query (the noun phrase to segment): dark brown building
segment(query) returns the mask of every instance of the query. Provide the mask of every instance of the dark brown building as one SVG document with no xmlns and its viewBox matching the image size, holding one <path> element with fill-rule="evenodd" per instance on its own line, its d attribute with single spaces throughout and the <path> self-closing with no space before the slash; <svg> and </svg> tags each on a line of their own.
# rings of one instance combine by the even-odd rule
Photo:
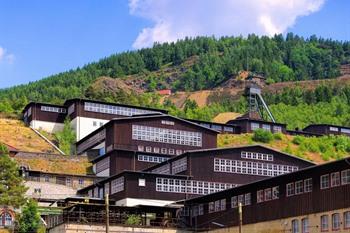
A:
<svg viewBox="0 0 350 233">
<path fill-rule="evenodd" d="M 304 132 L 317 134 L 322 135 L 343 135 L 350 136 L 350 128 L 348 127 L 341 126 L 328 124 L 311 124 L 303 129 Z"/>
<path fill-rule="evenodd" d="M 316 232 L 333 230 L 338 231 L 349 229 L 350 225 L 350 209 L 346 210 L 350 205 L 350 163 L 349 159 L 345 159 L 316 166 L 312 166 L 295 172 L 251 183 L 216 193 L 192 199 L 185 202 L 185 215 L 188 215 L 187 220 L 188 227 L 198 230 L 206 230 L 221 227 L 233 227 L 239 225 L 238 203 L 242 203 L 243 207 L 243 226 L 247 229 L 254 229 L 259 226 L 262 231 L 265 229 L 288 232 Z M 257 224 L 264 223 L 264 225 L 255 226 L 249 224 Z M 245 232 L 254 232 L 246 229 Z"/>
<path fill-rule="evenodd" d="M 77 153 L 80 154 L 94 148 L 97 146 L 105 148 L 105 153 L 116 149 L 149 152 L 174 156 L 182 153 L 187 150 L 213 148 L 217 147 L 217 131 L 200 126 L 197 124 L 168 115 L 160 114 L 155 114 L 151 115 L 147 115 L 113 119 L 106 124 L 76 143 Z"/>
<path fill-rule="evenodd" d="M 190 119 L 184 119 L 189 121 L 200 125 L 217 131 L 221 133 L 222 134 L 240 134 L 241 132 L 240 127 L 235 125 L 230 124 L 226 124 L 211 122 L 198 120 Z"/>
<path fill-rule="evenodd" d="M 237 118 L 233 120 L 228 121 L 226 124 L 231 125 L 235 125 L 235 126 L 240 128 L 240 133 L 251 133 L 255 130 L 260 128 L 269 131 L 273 133 L 281 133 L 285 134 L 287 133 L 286 128 L 286 124 L 272 122 L 256 119 L 247 118 L 241 117 L 243 118 Z"/>
</svg>

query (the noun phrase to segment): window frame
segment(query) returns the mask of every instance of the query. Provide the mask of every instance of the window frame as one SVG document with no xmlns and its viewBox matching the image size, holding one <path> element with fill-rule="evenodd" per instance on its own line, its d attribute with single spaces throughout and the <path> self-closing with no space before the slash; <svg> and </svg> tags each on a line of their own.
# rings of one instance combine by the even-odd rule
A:
<svg viewBox="0 0 350 233">
<path fill-rule="evenodd" d="M 330 179 L 329 174 L 325 174 L 325 175 L 320 176 L 320 189 L 322 190 L 330 188 Z M 329 184 L 325 187 L 323 186 L 324 182 L 323 183 L 323 178 L 327 178 L 327 183 Z"/>
<path fill-rule="evenodd" d="M 341 229 L 341 223 L 340 214 L 338 213 L 333 213 L 332 216 L 332 231 L 337 231 Z M 335 228 L 335 223 L 338 223 L 337 228 Z M 339 221 L 335 221 L 335 217 L 337 216 L 338 217 L 337 220 Z"/>
</svg>

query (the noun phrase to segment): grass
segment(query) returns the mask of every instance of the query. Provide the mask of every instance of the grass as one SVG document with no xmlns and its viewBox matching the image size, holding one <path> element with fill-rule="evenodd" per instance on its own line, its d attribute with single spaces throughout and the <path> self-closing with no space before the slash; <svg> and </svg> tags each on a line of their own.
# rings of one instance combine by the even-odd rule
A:
<svg viewBox="0 0 350 233">
<path fill-rule="evenodd" d="M 316 163 L 324 163 L 324 162 L 343 158 L 349 156 L 350 150 L 350 138 L 343 136 L 326 136 L 317 138 L 315 137 L 308 137 L 284 135 L 282 134 L 274 135 L 273 140 L 267 143 L 258 143 L 253 141 L 253 134 L 243 134 L 239 135 L 229 134 L 220 134 L 218 137 L 218 147 L 229 147 L 249 145 L 258 144 L 265 145 L 274 149 L 291 154 L 299 157 L 305 159 L 312 161 Z"/>
</svg>

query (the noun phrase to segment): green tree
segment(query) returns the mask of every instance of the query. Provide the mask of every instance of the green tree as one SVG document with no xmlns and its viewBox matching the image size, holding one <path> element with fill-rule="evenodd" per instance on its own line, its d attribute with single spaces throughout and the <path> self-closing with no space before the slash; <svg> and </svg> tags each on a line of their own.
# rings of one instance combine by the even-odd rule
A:
<svg viewBox="0 0 350 233">
<path fill-rule="evenodd" d="M 269 131 L 262 129 L 256 129 L 254 132 L 252 139 L 257 142 L 268 143 L 273 140 L 273 134 Z"/>
<path fill-rule="evenodd" d="M 29 200 L 27 204 L 23 207 L 21 217 L 20 215 L 19 224 L 19 230 L 18 228 L 19 233 L 33 233 L 37 232 L 40 226 L 40 216 L 38 211 L 38 207 L 37 203 L 33 200 Z"/>
<path fill-rule="evenodd" d="M 64 127 L 62 131 L 55 133 L 55 136 L 58 142 L 59 146 L 59 147 L 64 153 L 68 155 L 72 153 L 72 144 L 74 144 L 76 140 L 76 136 L 75 133 L 70 124 L 70 121 L 67 117 L 64 122 Z"/>
<path fill-rule="evenodd" d="M 24 195 L 27 189 L 24 185 L 23 180 L 19 173 L 19 169 L 16 163 L 9 157 L 7 149 L 5 145 L 0 144 L 0 194 L 1 192 L 0 199 L 0 205 L 12 206 L 17 208 L 21 206 L 25 203 L 26 199 L 25 199 Z"/>
</svg>

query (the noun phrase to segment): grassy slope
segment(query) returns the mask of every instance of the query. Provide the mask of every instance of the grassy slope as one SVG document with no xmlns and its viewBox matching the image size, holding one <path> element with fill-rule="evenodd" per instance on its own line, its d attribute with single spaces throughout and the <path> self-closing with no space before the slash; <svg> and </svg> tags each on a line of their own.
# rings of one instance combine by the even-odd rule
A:
<svg viewBox="0 0 350 233">
<path fill-rule="evenodd" d="M 297 145 L 292 142 L 294 137 L 289 135 L 281 135 L 281 140 L 274 140 L 269 143 L 263 144 L 265 143 L 257 143 L 252 140 L 252 134 L 244 134 L 238 135 L 227 134 L 223 135 L 218 135 L 218 146 L 221 147 L 241 146 L 246 145 L 261 144 L 272 148 L 281 151 L 292 154 L 305 159 L 318 163 L 323 163 L 329 160 L 332 160 L 343 157 L 348 156 L 347 153 L 340 153 L 334 152 L 334 156 L 335 155 L 339 156 L 337 158 L 333 157 L 327 157 L 323 152 L 319 151 L 311 150 L 305 147 L 305 145 Z M 317 140 L 320 144 L 322 139 L 312 138 L 307 138 L 304 140 L 308 142 Z M 336 151 L 335 146 L 330 150 Z"/>
</svg>

